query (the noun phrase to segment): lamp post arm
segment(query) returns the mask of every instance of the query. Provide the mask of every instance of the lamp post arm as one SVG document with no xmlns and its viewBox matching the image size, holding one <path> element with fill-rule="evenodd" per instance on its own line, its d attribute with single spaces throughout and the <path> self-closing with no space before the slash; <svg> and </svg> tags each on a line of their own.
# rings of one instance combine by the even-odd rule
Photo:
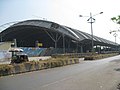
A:
<svg viewBox="0 0 120 90">
<path fill-rule="evenodd" d="M 92 54 L 94 52 L 94 48 L 93 47 L 94 47 L 94 42 L 93 39 L 94 37 L 93 37 L 93 28 L 92 25 L 95 22 L 95 19 L 93 18 L 93 16 L 96 16 L 103 13 L 103 12 L 100 12 L 101 13 L 95 14 L 95 15 L 92 15 L 92 13 L 90 12 L 90 16 L 89 16 L 89 19 L 87 20 L 89 24 L 90 23 L 91 24 L 91 41 L 92 41 L 91 43 L 92 43 L 91 50 L 92 50 Z M 87 16 L 79 15 L 79 17 L 86 17 Z M 88 17 L 88 16 L 87 17 Z"/>
</svg>

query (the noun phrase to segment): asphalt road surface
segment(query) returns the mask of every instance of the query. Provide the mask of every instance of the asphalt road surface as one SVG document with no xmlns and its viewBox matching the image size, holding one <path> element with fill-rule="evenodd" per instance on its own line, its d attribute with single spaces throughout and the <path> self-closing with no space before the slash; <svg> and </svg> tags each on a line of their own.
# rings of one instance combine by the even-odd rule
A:
<svg viewBox="0 0 120 90">
<path fill-rule="evenodd" d="M 26 73 L 15 75 L 8 76 L 2 77 L 0 79 L 0 90 L 118 90 L 117 87 L 118 83 L 120 83 L 120 55 L 118 56 L 112 57 L 104 59 L 93 61 L 84 61 L 78 64 L 70 65 L 62 67 L 55 68 L 38 71 L 37 71 Z"/>
</svg>

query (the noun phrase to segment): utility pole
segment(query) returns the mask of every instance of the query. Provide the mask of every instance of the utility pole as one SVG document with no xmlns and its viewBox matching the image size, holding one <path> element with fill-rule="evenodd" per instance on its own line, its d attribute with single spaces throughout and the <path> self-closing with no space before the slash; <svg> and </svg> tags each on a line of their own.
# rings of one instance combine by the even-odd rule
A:
<svg viewBox="0 0 120 90">
<path fill-rule="evenodd" d="M 95 21 L 95 19 L 93 17 L 103 13 L 104 12 L 101 12 L 97 14 L 92 15 L 91 11 L 90 14 L 90 16 L 87 16 L 79 15 L 79 17 L 89 17 L 88 21 L 87 19 L 88 23 L 90 23 L 91 27 L 91 51 L 93 54 L 94 50 L 94 39 L 93 41 L 94 38 L 93 33 L 93 29 L 92 25 Z"/>
</svg>

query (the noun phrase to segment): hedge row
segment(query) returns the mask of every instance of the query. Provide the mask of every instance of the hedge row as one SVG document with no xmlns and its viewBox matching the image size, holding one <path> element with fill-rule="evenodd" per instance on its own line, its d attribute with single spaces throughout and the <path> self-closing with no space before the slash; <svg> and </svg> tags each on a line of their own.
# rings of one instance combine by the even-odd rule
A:
<svg viewBox="0 0 120 90">
<path fill-rule="evenodd" d="M 51 68 L 63 66 L 73 64 L 79 63 L 79 59 L 75 58 L 68 59 L 68 58 L 63 59 L 61 58 L 51 58 L 53 59 L 42 61 L 32 61 L 19 64 L 15 64 L 11 65 L 13 64 L 7 65 L 9 64 L 0 65 L 0 76 L 2 76 L 14 74 L 24 73 L 27 72 L 39 70 Z"/>
<path fill-rule="evenodd" d="M 85 55 L 84 60 L 93 60 L 105 58 L 113 56 L 118 55 L 118 53 L 112 53 L 110 54 L 94 54 L 90 56 L 86 56 Z"/>
</svg>

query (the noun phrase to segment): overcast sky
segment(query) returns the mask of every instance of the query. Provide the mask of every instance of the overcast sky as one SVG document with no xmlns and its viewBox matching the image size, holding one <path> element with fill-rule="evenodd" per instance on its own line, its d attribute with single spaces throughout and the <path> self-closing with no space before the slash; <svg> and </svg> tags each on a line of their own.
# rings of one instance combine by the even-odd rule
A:
<svg viewBox="0 0 120 90">
<path fill-rule="evenodd" d="M 10 22 L 21 21 L 31 19 L 46 19 L 46 20 L 55 22 L 62 25 L 65 25 L 72 28 L 80 30 L 84 32 L 91 33 L 90 26 L 90 25 L 87 21 L 87 19 L 90 17 L 79 17 L 79 15 L 88 16 L 89 16 L 91 11 L 92 15 L 97 14 L 100 12 L 105 12 L 102 14 L 98 15 L 94 17 L 96 20 L 94 24 L 93 25 L 93 31 L 94 35 L 107 39 L 113 41 L 115 41 L 115 39 L 113 36 L 113 34 L 109 34 L 110 30 L 115 30 L 119 29 L 119 25 L 117 25 L 110 20 L 112 17 L 120 15 L 120 0 L 0 0 L 0 25 L 2 25 Z M 118 32 L 117 43 L 120 43 L 120 32 Z M 3 27 L 0 27 L 0 29 L 3 29 Z"/>
</svg>

